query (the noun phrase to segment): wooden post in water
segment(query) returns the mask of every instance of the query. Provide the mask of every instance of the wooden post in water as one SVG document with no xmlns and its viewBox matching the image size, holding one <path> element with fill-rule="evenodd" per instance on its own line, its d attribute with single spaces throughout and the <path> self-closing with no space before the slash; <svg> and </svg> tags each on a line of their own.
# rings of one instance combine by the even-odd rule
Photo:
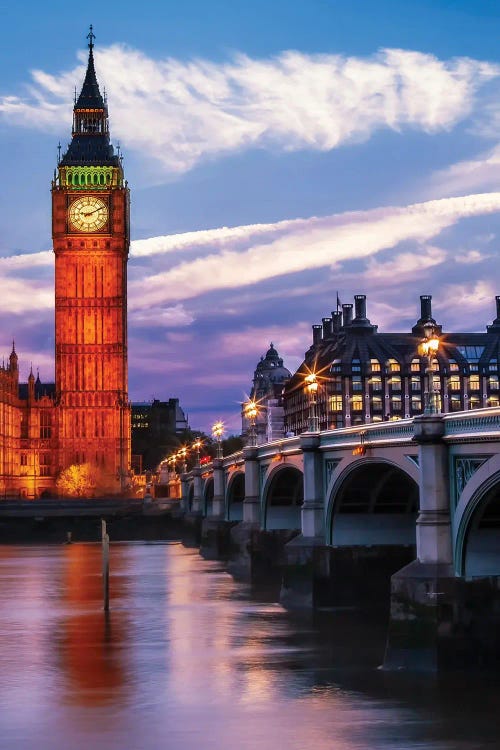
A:
<svg viewBox="0 0 500 750">
<path fill-rule="evenodd" d="M 102 566 L 103 588 L 103 603 L 104 611 L 109 611 L 109 535 L 107 534 L 106 523 L 105 519 L 101 519 L 102 543 Z"/>
</svg>

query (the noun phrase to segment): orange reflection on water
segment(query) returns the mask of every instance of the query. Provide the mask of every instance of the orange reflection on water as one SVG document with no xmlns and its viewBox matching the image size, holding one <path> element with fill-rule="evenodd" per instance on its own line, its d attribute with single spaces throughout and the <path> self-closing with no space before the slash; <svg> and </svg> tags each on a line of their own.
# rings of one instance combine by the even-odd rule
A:
<svg viewBox="0 0 500 750">
<path fill-rule="evenodd" d="M 68 682 L 68 688 L 65 692 L 67 700 L 73 703 L 88 705 L 108 703 L 116 697 L 116 693 L 124 688 L 126 681 L 125 667 L 123 659 L 127 638 L 126 613 L 105 613 L 103 607 L 101 550 L 99 546 L 88 544 L 71 544 L 66 547 L 62 577 L 61 599 L 67 606 L 61 621 L 61 631 L 56 637 L 58 661 Z M 111 596 L 117 603 L 122 593 L 120 570 L 122 559 L 119 547 L 111 547 Z"/>
</svg>

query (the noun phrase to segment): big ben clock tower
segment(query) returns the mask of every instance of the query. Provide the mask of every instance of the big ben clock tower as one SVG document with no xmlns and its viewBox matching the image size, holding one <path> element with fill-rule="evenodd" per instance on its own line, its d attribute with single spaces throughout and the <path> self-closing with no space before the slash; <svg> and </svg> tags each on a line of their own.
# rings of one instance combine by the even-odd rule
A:
<svg viewBox="0 0 500 750">
<path fill-rule="evenodd" d="M 90 26 L 88 66 L 81 92 L 75 101 L 71 142 L 59 162 L 52 188 L 52 229 L 55 258 L 55 328 L 56 402 L 59 443 L 58 465 L 61 470 L 73 464 L 89 463 L 97 467 L 102 491 L 123 489 L 130 463 L 130 409 L 128 401 L 127 344 L 127 291 L 126 270 L 129 246 L 129 192 L 124 176 L 120 157 L 110 144 L 107 103 L 100 92 L 94 67 L 93 50 L 95 37 Z"/>
</svg>

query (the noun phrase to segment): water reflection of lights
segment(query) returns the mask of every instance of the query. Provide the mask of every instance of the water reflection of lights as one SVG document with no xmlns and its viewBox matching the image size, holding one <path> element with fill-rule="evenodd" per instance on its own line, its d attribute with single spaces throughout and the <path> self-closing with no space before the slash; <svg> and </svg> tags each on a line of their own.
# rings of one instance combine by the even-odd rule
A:
<svg viewBox="0 0 500 750">
<path fill-rule="evenodd" d="M 66 616 L 62 620 L 60 632 L 55 639 L 59 662 L 70 684 L 66 693 L 68 701 L 91 705 L 110 702 L 115 699 L 115 693 L 124 688 L 126 681 L 124 665 L 122 660 L 123 648 L 127 638 L 126 617 L 103 613 L 102 601 L 101 551 L 98 545 L 82 544 L 72 544 L 64 548 L 65 565 L 63 571 L 62 602 L 69 605 Z M 122 594 L 122 580 L 120 575 L 121 561 L 120 547 L 116 545 L 112 549 L 112 572 L 111 595 L 116 603 Z"/>
</svg>

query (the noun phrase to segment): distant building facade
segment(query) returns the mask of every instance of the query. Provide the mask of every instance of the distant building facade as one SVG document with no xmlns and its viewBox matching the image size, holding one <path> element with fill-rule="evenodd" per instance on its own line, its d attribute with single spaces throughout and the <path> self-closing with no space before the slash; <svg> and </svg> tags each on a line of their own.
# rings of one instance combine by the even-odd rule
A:
<svg viewBox="0 0 500 750">
<path fill-rule="evenodd" d="M 177 398 L 170 398 L 167 402 L 156 399 L 150 402 L 132 402 L 131 422 L 132 426 L 132 466 L 136 473 L 140 473 L 144 470 L 154 470 L 165 455 L 166 450 L 173 437 L 189 430 L 188 420 Z"/>
<path fill-rule="evenodd" d="M 318 374 L 317 410 L 320 430 L 412 417 L 423 413 L 424 405 L 426 360 L 418 354 L 418 347 L 424 336 L 424 325 L 431 322 L 440 340 L 439 348 L 433 363 L 433 377 L 438 409 L 444 413 L 499 405 L 500 319 L 500 296 L 496 296 L 496 317 L 483 333 L 446 333 L 432 316 L 431 295 L 422 295 L 420 317 L 409 333 L 380 333 L 367 317 L 365 295 L 356 295 L 354 305 L 346 304 L 323 320 L 321 325 L 313 325 L 313 342 L 301 366 L 285 386 L 283 399 L 284 403 L 285 429 L 297 434 L 307 430 L 310 412 L 310 401 L 304 389 L 304 378 L 311 370 Z"/>
<path fill-rule="evenodd" d="M 258 412 L 255 422 L 255 432 L 257 445 L 284 437 L 285 431 L 284 421 L 283 392 L 285 384 L 291 377 L 290 371 L 284 366 L 283 362 L 272 342 L 265 355 L 260 358 L 255 370 L 250 395 L 250 399 L 256 402 L 258 406 Z M 245 416 L 244 407 L 242 413 L 242 435 L 248 443 L 251 425 Z"/>
</svg>

